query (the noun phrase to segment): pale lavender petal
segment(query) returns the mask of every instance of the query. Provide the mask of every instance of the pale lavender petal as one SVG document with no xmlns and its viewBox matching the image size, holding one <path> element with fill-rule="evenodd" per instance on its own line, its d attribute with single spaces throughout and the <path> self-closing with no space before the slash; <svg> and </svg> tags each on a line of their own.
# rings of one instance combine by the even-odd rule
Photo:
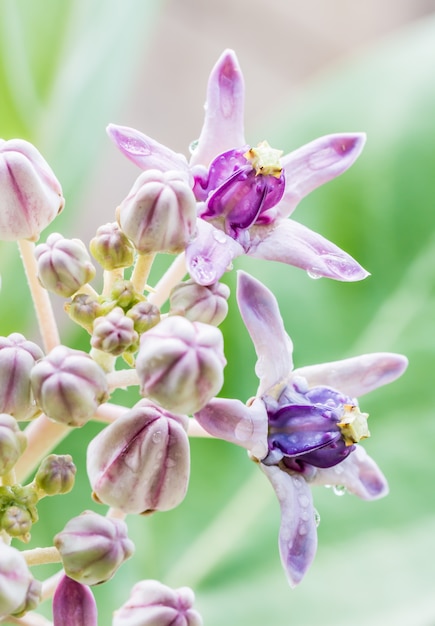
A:
<svg viewBox="0 0 435 626">
<path fill-rule="evenodd" d="M 205 108 L 205 118 L 204 123 L 197 146 L 191 157 L 191 165 L 203 164 L 207 166 L 217 155 L 233 148 L 245 146 L 243 117 L 244 111 L 244 83 L 242 73 L 235 54 L 232 50 L 225 50 L 214 67 L 209 78 Z"/>
<path fill-rule="evenodd" d="M 341 463 L 333 467 L 325 469 L 318 469 L 312 478 L 309 479 L 311 484 L 323 485 L 342 486 L 352 493 L 365 500 L 372 500 L 381 498 L 387 495 L 389 491 L 387 480 L 377 465 L 367 453 L 363 447 L 357 445 L 352 453 Z"/>
<path fill-rule="evenodd" d="M 235 399 L 228 399 L 216 398 L 211 401 L 194 416 L 202 427 L 210 434 L 218 438 L 244 447 L 250 451 L 252 455 L 258 459 L 263 459 L 268 453 L 267 439 L 267 430 L 268 426 L 266 409 L 262 401 L 258 398 L 248 407 L 240 401 Z"/>
<path fill-rule="evenodd" d="M 222 231 L 216 228 L 211 224 L 201 219 L 197 219 L 197 237 L 186 247 L 186 262 L 187 268 L 192 279 L 199 284 L 207 286 L 213 284 L 219 280 L 226 270 L 230 268 L 233 259 L 239 256 L 244 252 L 241 245 Z"/>
<path fill-rule="evenodd" d="M 169 148 L 152 139 L 135 129 L 128 127 L 109 124 L 106 130 L 110 138 L 124 155 L 136 165 L 144 170 L 155 169 L 162 171 L 174 170 L 188 173 L 189 169 L 187 161 L 184 155 L 176 153 Z"/>
<path fill-rule="evenodd" d="M 281 523 L 279 537 L 279 545 L 281 560 L 288 579 L 289 584 L 293 587 L 299 584 L 313 561 L 317 547 L 317 535 L 315 515 L 312 499 L 311 491 L 306 481 L 301 477 L 295 474 L 289 474 L 283 471 L 277 466 L 268 466 L 260 464 L 261 468 L 271 482 L 279 501 L 281 509 Z"/>
<path fill-rule="evenodd" d="M 257 375 L 260 380 L 260 385 L 257 393 L 258 397 L 275 385 L 288 378 L 293 367 L 292 355 L 293 345 L 285 330 L 276 298 L 262 283 L 246 273 L 238 271 L 237 299 L 241 315 L 253 342 L 258 359 L 255 369 Z"/>
<path fill-rule="evenodd" d="M 284 195 L 279 206 L 279 212 L 282 217 L 288 217 L 301 199 L 317 188 L 346 171 L 354 162 L 360 154 L 364 146 L 366 138 L 365 133 L 351 133 L 347 134 L 334 134 L 321 137 L 284 156 L 281 160 L 286 178 L 286 185 Z"/>
<path fill-rule="evenodd" d="M 371 353 L 343 360 L 298 368 L 293 375 L 305 377 L 310 387 L 323 384 L 339 390 L 350 397 L 358 397 L 395 380 L 403 374 L 409 362 L 405 356 L 393 353 Z"/>
<path fill-rule="evenodd" d="M 352 257 L 335 245 L 317 233 L 290 219 L 279 219 L 273 224 L 265 226 L 257 226 L 251 227 L 251 241 L 247 254 L 253 257 L 282 262 L 306 270 L 312 278 L 326 277 L 346 282 L 358 281 L 364 279 L 369 275 Z"/>
</svg>

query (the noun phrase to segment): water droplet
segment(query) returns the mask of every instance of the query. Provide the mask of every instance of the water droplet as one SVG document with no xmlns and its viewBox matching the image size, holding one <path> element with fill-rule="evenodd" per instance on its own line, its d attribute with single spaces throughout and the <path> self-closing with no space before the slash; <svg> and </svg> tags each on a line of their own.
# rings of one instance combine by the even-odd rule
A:
<svg viewBox="0 0 435 626">
<path fill-rule="evenodd" d="M 298 498 L 299 503 L 301 507 L 306 508 L 309 504 L 310 500 L 309 500 L 308 496 L 304 495 L 300 495 Z"/>
<path fill-rule="evenodd" d="M 306 525 L 304 524 L 300 524 L 298 531 L 299 535 L 303 536 L 307 534 L 308 530 Z"/>
<path fill-rule="evenodd" d="M 162 434 L 161 431 L 155 431 L 152 435 L 152 439 L 153 443 L 160 443 L 162 438 Z"/>
<path fill-rule="evenodd" d="M 317 273 L 316 269 L 314 268 L 307 270 L 307 274 L 310 278 L 315 279 L 320 279 L 321 277 L 321 275 Z"/>
<path fill-rule="evenodd" d="M 190 154 L 193 154 L 197 147 L 198 147 L 199 141 L 197 138 L 196 140 L 192 141 L 189 145 L 189 150 Z"/>
<path fill-rule="evenodd" d="M 314 510 L 315 524 L 317 528 L 320 524 L 321 519 L 320 515 L 316 509 Z"/>
<path fill-rule="evenodd" d="M 216 272 L 214 268 L 213 264 L 210 260 L 203 257 L 198 256 L 194 256 L 191 260 L 191 270 L 193 270 L 195 280 L 201 284 L 208 285 L 216 282 Z"/>
<path fill-rule="evenodd" d="M 167 468 L 171 468 L 176 466 L 176 461 L 174 459 L 168 458 L 167 458 L 166 462 L 166 466 Z"/>
<path fill-rule="evenodd" d="M 218 229 L 215 229 L 213 232 L 213 237 L 217 243 L 225 244 L 227 240 L 227 238 L 224 232 Z"/>
<path fill-rule="evenodd" d="M 302 480 L 301 478 L 296 476 L 296 477 L 293 478 L 293 482 L 296 488 L 299 489 L 302 487 Z"/>
<path fill-rule="evenodd" d="M 346 492 L 346 487 L 342 485 L 336 485 L 334 486 L 333 487 L 333 491 L 335 495 L 339 496 L 343 496 Z"/>
<path fill-rule="evenodd" d="M 125 136 L 118 140 L 118 144 L 121 148 L 125 150 L 131 154 L 138 155 L 149 155 L 151 152 L 149 148 L 141 141 L 133 137 Z"/>
<path fill-rule="evenodd" d="M 305 510 L 301 512 L 300 517 L 303 521 L 308 521 L 310 516 L 307 510 Z"/>
</svg>

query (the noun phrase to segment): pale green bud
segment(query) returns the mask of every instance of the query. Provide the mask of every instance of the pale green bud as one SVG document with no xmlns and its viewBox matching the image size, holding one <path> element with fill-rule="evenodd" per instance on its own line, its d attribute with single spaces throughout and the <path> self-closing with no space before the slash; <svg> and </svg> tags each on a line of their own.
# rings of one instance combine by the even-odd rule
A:
<svg viewBox="0 0 435 626">
<path fill-rule="evenodd" d="M 30 539 L 30 532 L 33 522 L 31 514 L 27 508 L 17 505 L 11 505 L 4 510 L 0 515 L 0 528 L 12 537 L 18 538 L 27 543 Z"/>
<path fill-rule="evenodd" d="M 78 582 L 89 585 L 95 585 L 109 580 L 124 561 L 131 557 L 134 552 L 134 545 L 127 535 L 127 526 L 122 520 L 106 517 L 90 511 L 85 512 L 69 521 L 63 530 L 54 537 L 54 544 L 61 556 L 66 575 Z"/>
<path fill-rule="evenodd" d="M 35 476 L 34 482 L 38 490 L 49 496 L 67 493 L 73 488 L 75 480 L 76 468 L 70 455 L 61 455 L 51 454 L 43 460 Z"/>
<path fill-rule="evenodd" d="M 230 290 L 228 286 L 222 283 L 217 282 L 209 286 L 202 286 L 192 280 L 180 283 L 173 288 L 170 295 L 170 315 L 180 315 L 185 317 L 191 321 L 196 321 L 217 326 L 225 319 L 228 311 L 228 305 L 227 301 L 230 294 Z"/>
<path fill-rule="evenodd" d="M 11 415 L 3 413 L 0 416 L 0 477 L 11 470 L 25 449 L 27 444 L 27 436 L 20 430 L 16 421 Z"/>
<path fill-rule="evenodd" d="M 104 313 L 104 308 L 97 298 L 88 294 L 76 294 L 70 303 L 64 305 L 65 310 L 72 320 L 87 330 L 90 334 L 92 333 L 93 323 L 96 318 Z"/>
<path fill-rule="evenodd" d="M 133 320 L 135 330 L 138 334 L 142 334 L 159 323 L 160 319 L 160 309 L 155 305 L 146 301 L 141 301 L 134 305 L 132 308 L 127 311 L 126 315 Z"/>
<path fill-rule="evenodd" d="M 135 331 L 133 320 L 125 315 L 122 308 L 117 307 L 105 316 L 96 318 L 94 322 L 91 343 L 92 347 L 110 354 L 117 356 L 128 350 L 131 346 L 135 346 L 139 339 L 139 334 Z"/>
<path fill-rule="evenodd" d="M 129 267 L 134 263 L 134 249 L 131 243 L 124 233 L 120 230 L 119 226 L 116 222 L 104 225 L 99 227 L 94 238 L 90 242 L 89 248 L 92 255 L 105 270 L 111 270 Z"/>
</svg>

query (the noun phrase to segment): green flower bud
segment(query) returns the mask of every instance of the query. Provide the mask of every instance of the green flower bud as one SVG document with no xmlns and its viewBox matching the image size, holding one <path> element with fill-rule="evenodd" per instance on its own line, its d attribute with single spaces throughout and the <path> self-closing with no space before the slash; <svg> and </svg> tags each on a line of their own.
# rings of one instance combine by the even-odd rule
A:
<svg viewBox="0 0 435 626">
<path fill-rule="evenodd" d="M 155 580 L 142 580 L 133 587 L 129 600 L 117 611 L 115 611 L 112 626 L 203 626 L 203 621 L 199 613 L 192 608 L 194 600 L 194 593 L 190 588 L 184 587 L 174 590 Z"/>
<path fill-rule="evenodd" d="M 46 243 L 38 245 L 34 250 L 38 268 L 38 279 L 47 290 L 64 297 L 70 297 L 81 287 L 92 280 L 95 275 L 95 271 L 86 248 L 82 241 L 78 239 L 67 239 L 58 233 L 51 233 L 47 239 Z"/>
<path fill-rule="evenodd" d="M 103 269 L 108 270 L 130 267 L 134 261 L 134 249 L 128 238 L 120 229 L 116 222 L 104 225 L 99 227 L 94 238 L 90 242 L 89 248 L 92 255 L 102 267 Z"/>
<path fill-rule="evenodd" d="M 13 505 L 6 508 L 0 515 L 0 526 L 9 536 L 18 538 L 27 543 L 30 539 L 30 532 L 33 522 L 32 517 L 28 509 L 18 505 Z"/>
<path fill-rule="evenodd" d="M 190 465 L 189 446 L 187 432 L 188 420 L 187 416 L 171 414 L 147 400 L 142 400 L 134 407 L 100 432 L 89 444 L 87 452 L 87 472 L 93 491 L 93 497 L 99 501 L 128 513 L 138 514 L 158 510 L 168 510 L 177 506 L 184 498 L 188 485 Z"/>
<path fill-rule="evenodd" d="M 67 493 L 73 488 L 75 479 L 76 468 L 70 455 L 61 455 L 51 454 L 43 460 L 35 476 L 34 482 L 38 490 L 49 496 Z"/>
<path fill-rule="evenodd" d="M 33 579 L 27 566 L 24 556 L 16 549 L 0 541 L 0 618 L 7 616 L 20 609 L 25 602 L 31 581 Z"/>
<path fill-rule="evenodd" d="M 92 347 L 110 354 L 117 356 L 128 350 L 132 346 L 136 346 L 139 339 L 139 334 L 135 331 L 133 320 L 125 315 L 122 308 L 117 307 L 104 317 L 98 317 L 94 322 L 91 343 Z"/>
<path fill-rule="evenodd" d="M 54 544 L 61 556 L 66 575 L 78 582 L 89 585 L 95 585 L 109 580 L 124 561 L 131 557 L 134 552 L 134 545 L 127 535 L 127 526 L 122 520 L 105 517 L 91 511 L 87 511 L 69 521 L 63 530 L 54 537 Z"/>
<path fill-rule="evenodd" d="M 70 426 L 79 427 L 84 425 L 94 414 L 98 406 L 109 398 L 108 385 L 104 371 L 87 353 L 60 345 L 56 347 L 45 357 L 34 366 L 31 376 L 32 389 L 37 403 L 45 414 L 53 420 Z"/>
<path fill-rule="evenodd" d="M 139 302 L 144 300 L 143 296 L 135 291 L 133 283 L 130 281 L 120 279 L 115 282 L 112 288 L 111 295 L 111 299 L 115 305 L 119 306 L 125 311 L 129 309 Z"/>
<path fill-rule="evenodd" d="M 76 294 L 70 303 L 64 305 L 65 310 L 72 320 L 84 328 L 91 334 L 92 334 L 93 323 L 96 318 L 104 313 L 104 310 L 102 305 L 97 298 L 87 294 Z"/>
<path fill-rule="evenodd" d="M 228 311 L 228 305 L 227 301 L 230 294 L 230 290 L 228 286 L 222 283 L 217 282 L 209 286 L 202 286 L 192 280 L 180 283 L 174 287 L 170 295 L 170 315 L 180 315 L 184 316 L 191 321 L 196 321 L 217 326 L 225 319 Z"/>
<path fill-rule="evenodd" d="M 198 322 L 191 322 L 182 316 L 172 316 L 163 320 L 156 326 L 142 335 L 140 347 L 136 361 L 136 368 L 141 387 L 141 395 L 148 397 L 167 409 L 179 413 L 187 414 L 196 412 L 220 391 L 223 383 L 223 369 L 226 363 L 223 351 L 223 335 L 216 327 Z"/>
<path fill-rule="evenodd" d="M 159 323 L 160 319 L 160 309 L 155 305 L 146 301 L 141 301 L 136 304 L 130 309 L 127 311 L 126 315 L 133 320 L 134 328 L 136 332 L 140 335 L 142 334 Z"/>
<path fill-rule="evenodd" d="M 0 416 L 0 476 L 1 476 L 10 471 L 14 466 L 26 447 L 27 443 L 26 435 L 20 430 L 16 421 L 11 415 L 2 413 Z"/>
</svg>

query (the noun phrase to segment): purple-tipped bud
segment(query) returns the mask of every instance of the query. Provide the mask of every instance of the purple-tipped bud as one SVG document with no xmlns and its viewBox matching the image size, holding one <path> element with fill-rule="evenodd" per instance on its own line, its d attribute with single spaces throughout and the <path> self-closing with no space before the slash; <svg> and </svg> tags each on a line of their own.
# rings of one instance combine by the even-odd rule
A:
<svg viewBox="0 0 435 626">
<path fill-rule="evenodd" d="M 135 182 L 128 196 L 121 204 L 118 210 L 117 218 L 122 230 L 133 243 L 137 250 L 143 254 L 158 252 L 177 253 L 183 251 L 194 235 L 196 222 L 196 201 L 192 190 L 188 183 L 186 173 L 175 171 L 162 172 L 155 170 L 149 170 L 142 173 Z"/>
<path fill-rule="evenodd" d="M 108 385 L 105 374 L 101 367 L 86 353 L 63 346 L 57 346 L 45 357 L 38 362 L 32 370 L 31 381 L 33 392 L 37 403 L 44 413 L 53 420 L 71 426 L 79 427 L 84 425 L 93 415 L 99 405 L 107 400 L 109 396 Z"/>
<path fill-rule="evenodd" d="M 35 241 L 39 238 L 40 232 L 48 226 L 63 208 L 64 202 L 61 186 L 47 162 L 33 145 L 26 141 L 19 139 L 14 139 L 7 141 L 0 139 L 0 239 L 12 241 L 23 239 Z"/>
<path fill-rule="evenodd" d="M 75 479 L 76 467 L 70 455 L 61 455 L 51 454 L 43 460 L 35 476 L 34 482 L 38 490 L 49 496 L 67 493 L 73 488 Z"/>
<path fill-rule="evenodd" d="M 27 439 L 25 434 L 20 430 L 16 421 L 11 415 L 2 413 L 4 414 L 0 414 L 0 477 L 12 469 L 24 450 L 27 444 Z"/>
<path fill-rule="evenodd" d="M 184 587 L 174 590 L 155 580 L 142 580 L 133 587 L 129 600 L 114 614 L 112 626 L 202 626 L 203 621 L 199 613 L 192 608 L 195 599 L 193 591 L 189 587 Z"/>
<path fill-rule="evenodd" d="M 125 513 L 139 514 L 159 510 L 168 510 L 177 506 L 184 498 L 188 485 L 190 466 L 189 444 L 187 435 L 188 417 L 181 415 L 174 415 L 146 400 L 142 400 L 133 408 L 99 433 L 89 444 L 87 454 L 87 471 L 95 499 L 106 504 L 120 509 Z"/>
<path fill-rule="evenodd" d="M 47 290 L 63 297 L 70 297 L 81 287 L 92 280 L 95 275 L 95 269 L 85 246 L 80 239 L 67 239 L 58 233 L 51 233 L 47 239 L 46 243 L 40 244 L 34 249 L 38 267 L 38 278 L 40 282 Z"/>
<path fill-rule="evenodd" d="M 60 554 L 66 575 L 78 582 L 89 585 L 95 585 L 109 580 L 124 561 L 131 557 L 135 548 L 133 542 L 127 537 L 127 527 L 124 521 L 103 516 L 91 511 L 86 511 L 80 515 L 68 521 L 64 529 L 54 537 L 54 544 Z"/>
<path fill-rule="evenodd" d="M 93 321 L 99 316 L 103 314 L 103 307 L 99 301 L 93 296 L 86 294 L 77 294 L 72 300 L 72 301 L 64 306 L 65 310 L 72 320 L 82 326 L 92 335 Z"/>
<path fill-rule="evenodd" d="M 97 609 L 94 597 L 88 586 L 79 583 L 67 576 L 63 576 L 57 587 L 53 597 L 53 626 L 97 626 Z"/>
<path fill-rule="evenodd" d="M 160 322 L 160 311 L 158 307 L 150 302 L 142 301 L 133 306 L 126 314 L 133 322 L 135 331 L 140 335 L 156 325 Z"/>
<path fill-rule="evenodd" d="M 42 583 L 36 579 L 32 578 L 29 583 L 27 591 L 26 596 L 22 604 L 13 613 L 13 617 L 21 617 L 26 613 L 36 608 L 39 604 L 41 600 L 42 588 Z"/>
<path fill-rule="evenodd" d="M 43 357 L 43 352 L 35 343 L 26 340 L 24 336 L 18 333 L 14 333 L 6 337 L 0 337 L 0 411 L 11 415 L 18 421 L 30 420 L 41 412 L 35 405 L 32 395 L 30 380 L 31 371 L 36 361 Z"/>
<path fill-rule="evenodd" d="M 18 610 L 25 602 L 32 578 L 24 557 L 21 552 L 1 541 L 0 544 L 0 618 L 4 617 Z"/>
<path fill-rule="evenodd" d="M 90 241 L 89 248 L 92 255 L 104 270 L 110 270 L 129 267 L 134 263 L 134 248 L 124 233 L 120 230 L 119 226 L 116 222 L 106 224 L 99 227 L 94 238 Z"/>
<path fill-rule="evenodd" d="M 170 315 L 180 315 L 185 317 L 191 321 L 196 321 L 217 326 L 225 319 L 228 311 L 228 305 L 227 301 L 230 294 L 230 290 L 228 286 L 222 283 L 217 282 L 209 286 L 202 286 L 192 280 L 188 280 L 175 286 L 170 295 Z"/>
<path fill-rule="evenodd" d="M 126 351 L 133 346 L 137 345 L 139 338 L 139 334 L 135 331 L 133 320 L 125 315 L 123 309 L 117 307 L 104 317 L 97 317 L 94 322 L 91 343 L 92 347 L 115 356 L 119 355 Z"/>
</svg>

